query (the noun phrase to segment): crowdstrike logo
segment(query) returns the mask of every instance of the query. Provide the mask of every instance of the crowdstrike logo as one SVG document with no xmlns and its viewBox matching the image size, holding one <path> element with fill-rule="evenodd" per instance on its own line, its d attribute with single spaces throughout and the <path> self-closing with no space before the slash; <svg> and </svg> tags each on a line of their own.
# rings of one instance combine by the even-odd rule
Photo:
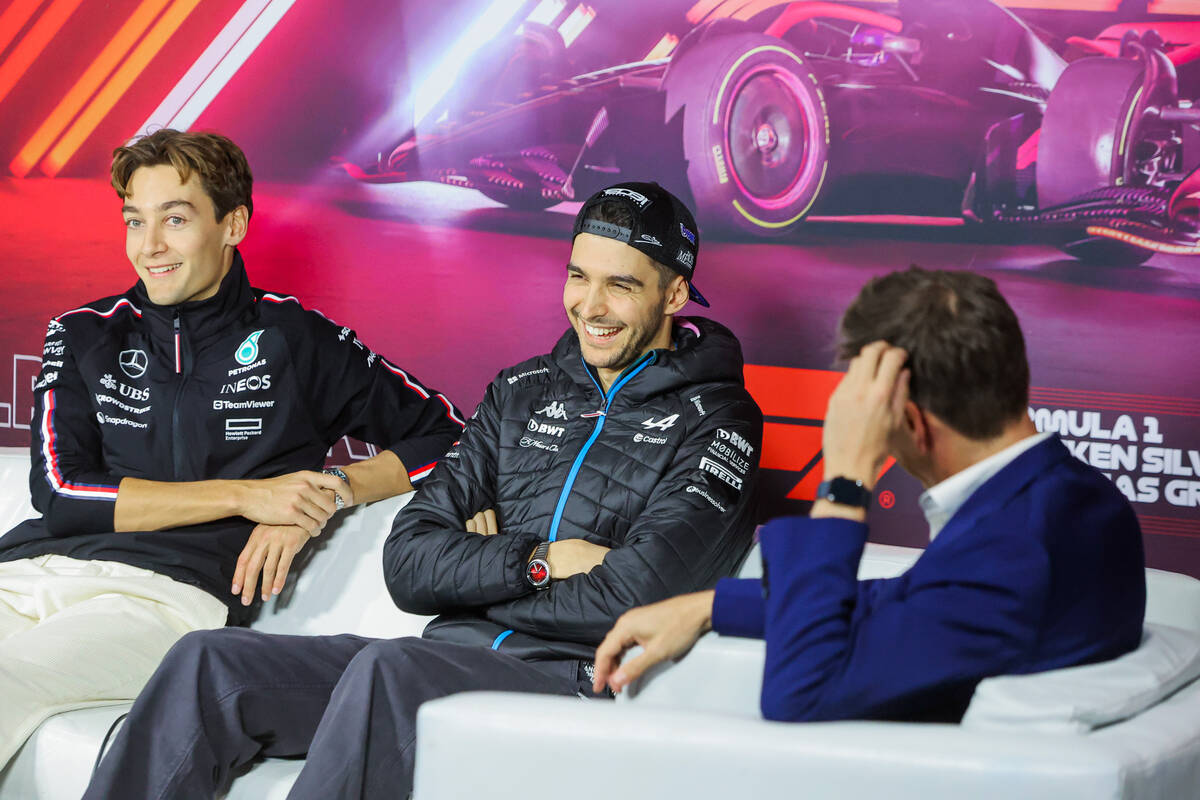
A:
<svg viewBox="0 0 1200 800">
<path fill-rule="evenodd" d="M 254 362 L 258 357 L 258 341 L 265 330 L 257 330 L 248 335 L 241 343 L 235 351 L 235 360 L 242 365 L 248 365 Z"/>
<path fill-rule="evenodd" d="M 140 349 L 130 349 L 122 351 L 119 355 L 119 364 L 123 372 L 131 378 L 136 379 L 142 377 L 145 373 L 148 366 L 148 358 L 145 352 Z"/>
</svg>

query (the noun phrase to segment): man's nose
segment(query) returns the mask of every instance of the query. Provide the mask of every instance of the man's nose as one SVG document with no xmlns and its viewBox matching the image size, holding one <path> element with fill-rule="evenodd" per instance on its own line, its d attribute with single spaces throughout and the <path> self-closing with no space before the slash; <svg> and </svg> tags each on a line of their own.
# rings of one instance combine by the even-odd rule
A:
<svg viewBox="0 0 1200 800">
<path fill-rule="evenodd" d="M 149 256 L 162 252 L 165 248 L 165 240 L 159 227 L 152 224 L 148 224 L 142 228 L 142 233 L 141 254 Z"/>
<path fill-rule="evenodd" d="M 607 315 L 607 304 L 608 294 L 605 287 L 598 285 L 592 285 L 588 290 L 580 309 L 581 316 L 585 319 L 595 319 Z"/>
</svg>

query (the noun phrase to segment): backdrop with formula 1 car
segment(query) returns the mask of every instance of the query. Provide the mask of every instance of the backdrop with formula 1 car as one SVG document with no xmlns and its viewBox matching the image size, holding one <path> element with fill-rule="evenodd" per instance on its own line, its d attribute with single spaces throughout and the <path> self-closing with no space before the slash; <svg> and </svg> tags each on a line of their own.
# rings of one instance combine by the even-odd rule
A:
<svg viewBox="0 0 1200 800">
<path fill-rule="evenodd" d="M 0 321 L 0 357 L 12 362 L 10 387 L 0 386 L 0 444 L 25 445 L 46 320 L 85 301 L 122 291 L 133 277 L 121 251 L 119 206 L 104 179 L 111 148 L 136 132 L 163 126 L 220 130 L 244 145 L 257 177 L 253 228 L 242 248 L 255 284 L 288 292 L 359 332 L 359 338 L 471 409 L 498 368 L 548 348 L 566 325 L 558 298 L 573 213 L 592 190 L 618 180 L 656 179 L 695 205 L 703 238 L 696 283 L 745 344 L 747 382 L 766 413 L 764 514 L 804 511 L 820 477 L 820 424 L 836 379 L 830 346 L 838 314 L 868 277 L 909 264 L 974 270 L 995 278 L 1023 319 L 1033 368 L 1032 414 L 1040 429 L 1058 431 L 1077 456 L 1107 473 L 1140 512 L 1150 563 L 1200 575 L 1200 375 L 1193 354 L 1200 333 L 1200 107 L 1200 12 L 1182 0 L 900 0 L 896 2 L 789 2 L 777 0 L 447 0 L 441 3 L 303 0 L 21 0 L 0 12 L 0 132 L 0 241 L 9 306 Z M 871 513 L 873 540 L 918 546 L 925 535 L 914 481 L 891 467 L 880 482 Z M 334 459 L 362 457 L 372 450 L 348 441 Z"/>
</svg>

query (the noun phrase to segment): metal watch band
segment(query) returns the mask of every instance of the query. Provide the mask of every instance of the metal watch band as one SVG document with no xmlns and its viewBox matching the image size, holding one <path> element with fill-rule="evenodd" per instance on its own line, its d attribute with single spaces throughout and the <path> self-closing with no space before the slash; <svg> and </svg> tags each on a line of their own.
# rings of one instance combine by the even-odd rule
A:
<svg viewBox="0 0 1200 800">
<path fill-rule="evenodd" d="M 861 480 L 854 480 L 843 477 L 835 477 L 829 480 L 824 481 L 818 486 L 817 497 L 836 504 L 867 509 L 871 500 L 871 491 L 866 488 Z"/>
<path fill-rule="evenodd" d="M 335 467 L 329 467 L 322 470 L 324 474 L 335 476 L 349 486 L 350 482 L 346 474 L 342 469 Z M 335 492 L 335 504 L 337 509 L 341 510 L 345 508 L 345 501 L 339 493 Z"/>
<path fill-rule="evenodd" d="M 526 566 L 526 579 L 535 590 L 543 590 L 549 587 L 550 581 L 550 567 L 547 559 L 550 543 L 544 540 L 537 545 Z"/>
</svg>

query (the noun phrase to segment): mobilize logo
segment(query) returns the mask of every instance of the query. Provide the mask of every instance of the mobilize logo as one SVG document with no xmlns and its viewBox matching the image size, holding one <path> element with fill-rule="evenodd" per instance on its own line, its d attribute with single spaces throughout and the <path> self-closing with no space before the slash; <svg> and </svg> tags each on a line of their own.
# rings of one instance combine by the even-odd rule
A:
<svg viewBox="0 0 1200 800">
<path fill-rule="evenodd" d="M 674 414 L 655 421 L 653 418 L 649 418 L 640 424 L 649 431 L 655 429 L 664 431 L 672 427 L 678 419 L 679 414 Z"/>
<path fill-rule="evenodd" d="M 140 349 L 128 349 L 120 352 L 119 357 L 119 365 L 123 372 L 129 377 L 135 379 L 142 377 L 146 372 L 148 365 L 148 358 L 145 352 Z"/>
<path fill-rule="evenodd" d="M 258 357 L 258 342 L 265 330 L 257 330 L 248 335 L 241 343 L 235 351 L 235 360 L 242 365 L 248 365 L 254 362 Z"/>
<path fill-rule="evenodd" d="M 568 415 L 565 406 L 562 402 L 555 401 L 551 401 L 547 406 L 534 413 L 543 414 L 552 419 L 568 419 Z"/>
</svg>

